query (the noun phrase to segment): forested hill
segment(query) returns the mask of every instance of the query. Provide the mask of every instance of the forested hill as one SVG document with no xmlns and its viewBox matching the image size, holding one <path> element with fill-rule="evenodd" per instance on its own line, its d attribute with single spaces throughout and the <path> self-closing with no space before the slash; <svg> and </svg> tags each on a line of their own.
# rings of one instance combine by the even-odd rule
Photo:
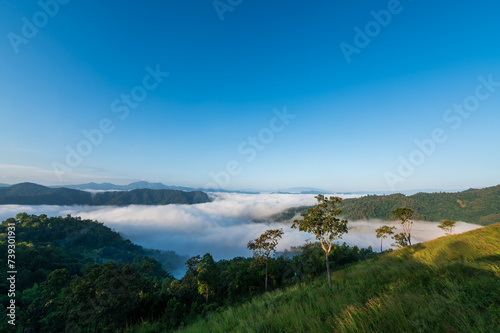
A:
<svg viewBox="0 0 500 333">
<path fill-rule="evenodd" d="M 449 219 L 483 225 L 489 225 L 500 221 L 500 185 L 481 189 L 472 189 L 455 193 L 419 193 L 409 196 L 401 194 L 381 195 L 371 195 L 354 199 L 344 199 L 342 207 L 344 217 L 350 220 L 379 219 L 389 221 L 395 219 L 392 211 L 400 207 L 407 207 L 416 211 L 414 220 L 434 221 L 438 222 L 445 219 Z M 305 211 L 307 207 L 291 208 L 270 218 L 274 221 L 282 221 L 292 219 L 297 214 Z"/>
<path fill-rule="evenodd" d="M 192 204 L 210 202 L 211 200 L 206 193 L 199 191 L 194 191 L 188 192 L 176 190 L 162 190 L 140 189 L 129 191 L 102 192 L 93 194 L 85 191 L 63 188 L 51 188 L 36 184 L 30 183 L 23 183 L 5 187 L 0 187 L 0 204 L 50 205 L 104 205 L 123 206 L 135 204 L 136 205 L 156 205 L 179 204 Z"/>
<path fill-rule="evenodd" d="M 347 218 L 356 220 L 361 219 L 376 218 L 386 220 L 395 220 L 391 210 L 401 207 L 407 207 L 416 211 L 414 218 L 418 220 L 441 221 L 445 219 L 449 219 L 484 225 L 489 225 L 500 221 L 500 185 L 482 189 L 472 189 L 461 192 L 453 193 L 420 193 L 410 196 L 406 196 L 402 194 L 397 194 L 381 196 L 374 195 L 353 199 L 348 199 L 344 200 L 342 209 Z"/>
<path fill-rule="evenodd" d="M 161 285 L 161 282 L 173 280 L 172 276 L 164 270 L 172 271 L 184 266 L 185 258 L 171 251 L 148 250 L 136 245 L 97 221 L 83 220 L 78 217 L 49 217 L 43 214 L 39 216 L 20 213 L 15 218 L 10 218 L 0 223 L 0 265 L 5 268 L 9 265 L 15 265 L 16 273 L 15 287 L 16 323 L 17 330 L 13 330 L 7 319 L 0 322 L 0 332 L 86 332 L 66 324 L 65 319 L 77 316 L 87 319 L 95 312 L 104 323 L 106 318 L 101 313 L 122 313 L 133 306 L 133 311 L 120 318 L 122 323 L 136 315 L 141 316 L 140 309 L 151 301 L 149 291 L 153 285 Z M 8 290 L 12 287 L 7 279 L 7 268 L 0 270 L 0 315 L 5 319 L 14 298 L 8 296 Z M 16 241 L 14 254 L 8 245 L 14 231 Z M 68 287 L 68 293 L 62 293 L 63 287 Z M 94 294 L 98 299 L 91 299 Z"/>
<path fill-rule="evenodd" d="M 30 287 L 35 283 L 43 282 L 52 270 L 66 268 L 72 275 L 81 273 L 87 263 L 103 264 L 111 260 L 119 264 L 130 263 L 136 264 L 140 267 L 145 262 L 153 265 L 158 274 L 166 276 L 159 263 L 150 257 L 148 251 L 126 239 L 116 232 L 96 221 L 83 220 L 79 217 L 48 217 L 43 214 L 39 216 L 20 213 L 15 218 L 10 218 L 0 224 L 0 240 L 2 257 L 0 261 L 6 266 L 5 262 L 7 249 L 6 243 L 9 223 L 16 226 L 16 244 L 17 270 L 20 277 L 17 290 L 22 290 Z"/>
</svg>

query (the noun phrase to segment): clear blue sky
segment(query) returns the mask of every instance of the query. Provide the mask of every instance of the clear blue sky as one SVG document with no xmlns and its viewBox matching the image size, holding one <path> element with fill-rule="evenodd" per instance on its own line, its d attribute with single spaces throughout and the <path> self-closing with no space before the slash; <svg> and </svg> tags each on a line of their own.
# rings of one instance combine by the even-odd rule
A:
<svg viewBox="0 0 500 333">
<path fill-rule="evenodd" d="M 44 184 L 61 184 L 111 181 L 119 184 L 142 179 L 176 185 L 204 186 L 210 183 L 233 189 L 272 189 L 307 186 L 339 191 L 427 189 L 459 189 L 500 184 L 500 3 L 494 1 L 473 2 L 408 0 L 402 1 L 251 1 L 217 1 L 217 10 L 212 1 L 68 1 L 42 0 L 45 10 L 35 1 L 4 1 L 0 2 L 0 183 L 34 181 Z M 82 132 L 102 128 L 106 133 L 94 131 L 91 143 Z M 290 115 L 285 121 L 275 117 L 285 111 Z M 469 111 L 453 107 L 467 102 Z M 420 149 L 414 140 L 428 143 Z M 79 154 L 68 159 L 68 150 Z M 431 132 L 441 129 L 434 139 Z"/>
</svg>

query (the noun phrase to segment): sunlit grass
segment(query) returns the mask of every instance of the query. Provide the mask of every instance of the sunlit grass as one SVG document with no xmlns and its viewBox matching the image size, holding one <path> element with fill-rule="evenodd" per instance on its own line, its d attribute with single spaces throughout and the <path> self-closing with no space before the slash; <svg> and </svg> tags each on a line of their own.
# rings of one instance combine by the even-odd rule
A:
<svg viewBox="0 0 500 333">
<path fill-rule="evenodd" d="M 258 297 L 243 305 L 228 309 L 220 314 L 214 314 L 178 332 L 500 332 L 500 223 L 486 228 L 479 229 L 463 234 L 440 238 L 436 240 L 395 251 L 336 272 L 332 276 L 333 288 L 329 290 L 324 276 L 311 282 L 280 290 Z"/>
</svg>

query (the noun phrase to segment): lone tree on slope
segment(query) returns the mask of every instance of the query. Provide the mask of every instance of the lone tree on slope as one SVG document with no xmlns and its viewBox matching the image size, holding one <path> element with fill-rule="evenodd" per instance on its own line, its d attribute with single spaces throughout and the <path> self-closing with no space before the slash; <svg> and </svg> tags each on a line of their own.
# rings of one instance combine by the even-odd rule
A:
<svg viewBox="0 0 500 333">
<path fill-rule="evenodd" d="M 406 237 L 404 233 L 397 233 L 399 234 L 394 234 L 391 238 L 396 242 L 391 245 L 399 248 L 403 247 L 408 246 L 408 242 Z"/>
<path fill-rule="evenodd" d="M 411 231 L 413 223 L 412 218 L 415 211 L 409 208 L 403 207 L 404 208 L 399 208 L 391 212 L 396 216 L 396 217 L 399 221 L 401 225 L 403 230 L 403 234 L 405 238 L 407 243 L 411 246 Z"/>
<path fill-rule="evenodd" d="M 447 219 L 442 222 L 442 223 L 438 225 L 438 227 L 445 231 L 445 235 L 451 235 L 453 232 L 453 228 L 455 227 L 456 223 L 456 221 Z"/>
<path fill-rule="evenodd" d="M 342 199 L 338 197 L 333 197 L 327 198 L 323 195 L 319 195 L 315 197 L 318 201 L 318 204 L 314 207 L 308 209 L 306 213 L 302 213 L 303 219 L 294 221 L 292 227 L 315 235 L 325 253 L 329 287 L 332 288 L 330 268 L 328 258 L 331 250 L 333 241 L 337 239 L 341 239 L 344 233 L 348 233 L 347 220 L 341 220 L 336 217 L 342 213 L 342 209 L 337 207 L 342 203 Z"/>
<path fill-rule="evenodd" d="M 266 267 L 265 286 L 265 291 L 268 292 L 268 260 L 271 252 L 275 250 L 278 243 L 278 239 L 280 239 L 284 233 L 282 229 L 271 229 L 273 230 L 268 230 L 264 233 L 260 235 L 260 237 L 249 242 L 247 246 L 250 250 L 254 251 L 254 255 L 258 258 L 265 258 Z"/>
<path fill-rule="evenodd" d="M 396 230 L 396 227 L 392 227 L 385 225 L 382 226 L 375 230 L 376 232 L 376 237 L 381 239 L 381 245 L 380 252 L 382 252 L 383 246 L 382 247 L 383 240 L 389 236 L 395 235 L 394 234 L 394 230 Z"/>
</svg>

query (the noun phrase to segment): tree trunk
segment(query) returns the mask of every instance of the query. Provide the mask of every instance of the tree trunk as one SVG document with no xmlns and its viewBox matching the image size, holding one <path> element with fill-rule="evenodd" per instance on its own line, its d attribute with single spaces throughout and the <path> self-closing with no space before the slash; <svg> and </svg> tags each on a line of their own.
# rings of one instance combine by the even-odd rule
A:
<svg viewBox="0 0 500 333">
<path fill-rule="evenodd" d="M 99 320 L 100 319 L 96 319 L 95 324 L 93 329 L 93 333 L 96 333 L 97 331 Z"/>
<path fill-rule="evenodd" d="M 381 251 L 380 251 L 382 254 L 382 243 L 383 239 L 381 237 Z"/>
<path fill-rule="evenodd" d="M 208 286 L 206 288 L 206 304 L 208 304 L 209 297 L 209 293 Z"/>
<path fill-rule="evenodd" d="M 268 257 L 266 257 L 266 269 L 265 284 L 265 291 L 267 294 L 268 290 Z"/>
<path fill-rule="evenodd" d="M 329 264 L 328 253 L 324 252 L 326 253 L 326 263 L 328 278 L 329 287 L 330 289 L 332 288 L 331 277 L 330 268 Z"/>
</svg>

